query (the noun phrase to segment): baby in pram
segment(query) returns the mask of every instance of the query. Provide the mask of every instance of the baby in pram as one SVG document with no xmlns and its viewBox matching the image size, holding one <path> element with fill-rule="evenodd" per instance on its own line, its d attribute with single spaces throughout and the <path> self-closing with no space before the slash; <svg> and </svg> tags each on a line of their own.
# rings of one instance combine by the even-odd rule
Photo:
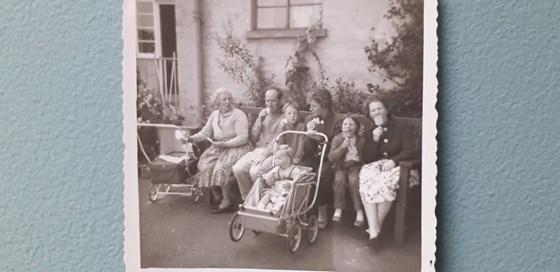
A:
<svg viewBox="0 0 560 272">
<path fill-rule="evenodd" d="M 257 182 L 262 182 L 269 188 L 266 188 L 261 191 L 262 197 L 257 205 L 257 209 L 271 211 L 276 214 L 280 211 L 284 204 L 294 182 L 302 172 L 298 167 L 293 164 L 293 150 L 287 145 L 280 145 L 275 155 L 276 164 L 272 169 L 261 176 Z"/>
</svg>

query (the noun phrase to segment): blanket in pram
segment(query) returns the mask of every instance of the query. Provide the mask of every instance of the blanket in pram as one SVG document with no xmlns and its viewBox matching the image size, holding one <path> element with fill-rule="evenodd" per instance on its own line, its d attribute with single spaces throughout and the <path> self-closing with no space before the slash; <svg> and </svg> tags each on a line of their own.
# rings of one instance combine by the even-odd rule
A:
<svg viewBox="0 0 560 272">
<path fill-rule="evenodd" d="M 258 179 L 252 187 L 244 203 L 244 207 L 249 207 L 256 208 L 264 192 L 271 192 L 272 196 L 271 203 L 266 206 L 265 210 L 271 211 L 276 215 L 284 207 L 285 203 L 289 202 L 291 195 L 295 188 L 293 184 L 313 181 L 315 174 L 311 172 L 311 168 L 305 167 L 298 167 L 301 172 L 296 176 L 294 180 L 286 180 L 276 181 L 273 187 L 268 187 L 263 179 Z M 290 190 L 285 191 L 284 183 L 288 183 L 292 184 L 289 189 Z"/>
</svg>

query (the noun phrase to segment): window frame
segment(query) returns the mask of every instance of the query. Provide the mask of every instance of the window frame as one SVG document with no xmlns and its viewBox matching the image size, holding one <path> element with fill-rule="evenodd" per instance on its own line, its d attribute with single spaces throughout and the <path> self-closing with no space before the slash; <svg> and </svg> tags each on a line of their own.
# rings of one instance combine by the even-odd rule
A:
<svg viewBox="0 0 560 272">
<path fill-rule="evenodd" d="M 296 38 L 301 35 L 305 34 L 307 27 L 290 28 L 290 7 L 297 6 L 319 6 L 323 7 L 324 0 L 320 3 L 314 4 L 291 4 L 290 0 L 286 0 L 286 5 L 273 5 L 263 7 L 265 8 L 271 8 L 286 7 L 286 21 L 287 26 L 284 28 L 258 28 L 258 0 L 251 0 L 251 29 L 247 32 L 246 37 L 248 39 L 280 38 Z M 326 29 L 322 28 L 316 31 L 315 33 L 318 38 L 326 37 L 327 33 Z M 321 19 L 322 21 L 322 14 Z"/>
<path fill-rule="evenodd" d="M 160 9 L 160 5 L 164 4 L 168 4 L 176 5 L 175 0 L 135 0 L 136 8 L 135 14 L 136 26 L 135 36 L 136 38 L 136 52 L 137 58 L 145 59 L 162 58 L 161 39 L 161 26 Z M 147 27 L 138 27 L 138 15 L 147 15 L 149 14 L 139 13 L 137 5 L 138 2 L 151 3 L 152 5 L 153 28 L 154 34 L 154 53 L 140 53 L 140 41 L 138 35 L 138 31 L 143 28 L 148 29 Z"/>
</svg>

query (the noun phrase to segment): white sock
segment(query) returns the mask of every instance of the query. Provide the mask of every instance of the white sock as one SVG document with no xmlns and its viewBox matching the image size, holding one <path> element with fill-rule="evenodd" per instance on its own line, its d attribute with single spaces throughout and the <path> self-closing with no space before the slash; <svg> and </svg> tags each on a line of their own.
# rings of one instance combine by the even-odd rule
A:
<svg viewBox="0 0 560 272">
<path fill-rule="evenodd" d="M 379 229 L 375 228 L 374 229 L 372 233 L 371 229 L 370 227 L 370 229 L 366 229 L 366 231 L 369 235 L 371 240 L 372 239 L 373 239 L 377 237 L 380 231 Z"/>
<path fill-rule="evenodd" d="M 358 210 L 360 211 L 357 211 L 356 220 L 357 221 L 364 221 L 364 214 L 362 210 Z"/>
<path fill-rule="evenodd" d="M 337 209 L 339 208 L 335 209 L 335 211 L 333 217 L 341 217 L 342 209 Z"/>
</svg>

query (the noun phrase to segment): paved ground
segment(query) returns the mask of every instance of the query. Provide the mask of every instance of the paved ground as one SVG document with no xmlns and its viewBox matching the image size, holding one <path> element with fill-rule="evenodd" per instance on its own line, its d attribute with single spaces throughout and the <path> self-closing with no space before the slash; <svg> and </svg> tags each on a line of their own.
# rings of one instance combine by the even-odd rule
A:
<svg viewBox="0 0 560 272">
<path fill-rule="evenodd" d="M 364 228 L 357 228 L 352 225 L 353 219 L 351 214 L 345 214 L 342 222 L 329 226 L 325 231 L 320 231 L 317 241 L 310 246 L 305 240 L 295 254 L 289 253 L 286 238 L 266 233 L 256 235 L 248 230 L 239 242 L 230 241 L 228 227 L 233 213 L 215 215 L 208 213 L 210 209 L 205 198 L 195 205 L 190 197 L 168 196 L 160 198 L 155 203 L 151 203 L 148 198 L 149 179 L 140 179 L 140 223 L 141 245 L 141 267 L 146 268 L 150 267 L 171 268 L 198 268 L 203 267 L 281 269 L 317 270 L 338 271 L 420 271 L 420 227 L 417 219 L 413 219 L 409 226 L 406 245 L 400 246 L 389 242 L 380 247 L 373 247 L 367 244 Z"/>
</svg>

